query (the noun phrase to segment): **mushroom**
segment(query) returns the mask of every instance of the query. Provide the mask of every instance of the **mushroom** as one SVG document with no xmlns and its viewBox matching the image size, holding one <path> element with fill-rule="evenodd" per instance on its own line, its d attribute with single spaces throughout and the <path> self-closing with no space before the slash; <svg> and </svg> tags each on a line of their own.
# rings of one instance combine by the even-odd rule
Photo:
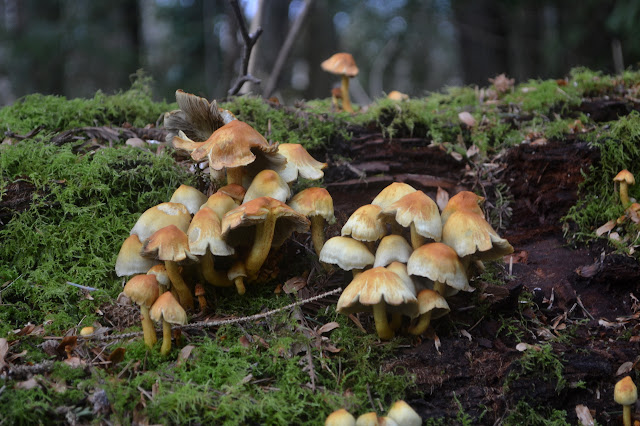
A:
<svg viewBox="0 0 640 426">
<path fill-rule="evenodd" d="M 409 99 L 409 95 L 405 94 L 396 90 L 392 90 L 394 91 L 389 92 L 387 96 L 388 99 L 399 102 L 400 101 L 405 101 Z"/>
<path fill-rule="evenodd" d="M 407 264 L 407 269 L 409 274 L 425 277 L 434 282 L 433 290 L 443 296 L 447 296 L 447 287 L 453 288 L 455 292 L 460 290 L 470 292 L 475 291 L 469 285 L 464 266 L 455 251 L 450 247 L 442 243 L 435 242 L 423 245 L 412 253 Z"/>
<path fill-rule="evenodd" d="M 237 205 L 241 204 L 247 190 L 242 186 L 238 184 L 228 184 L 218 189 L 217 193 L 221 193 L 226 195 L 232 198 Z"/>
<path fill-rule="evenodd" d="M 192 215 L 196 213 L 200 208 L 207 200 L 207 196 L 197 189 L 193 187 L 187 185 L 181 184 L 174 192 L 171 197 L 170 202 L 175 203 L 179 203 L 183 204 Z"/>
<path fill-rule="evenodd" d="M 183 325 L 187 323 L 187 317 L 186 312 L 170 292 L 165 292 L 160 296 L 152 306 L 150 310 L 150 318 L 158 322 L 162 321 L 163 329 L 163 340 L 160 352 L 163 355 L 167 355 L 171 349 L 171 324 L 176 324 Z"/>
<path fill-rule="evenodd" d="M 253 235 L 253 243 L 250 250 L 245 259 L 245 266 L 249 280 L 255 280 L 272 246 L 278 247 L 294 232 L 306 232 L 310 226 L 310 222 L 307 218 L 280 201 L 269 197 L 260 197 L 241 205 L 226 214 L 222 222 L 222 235 L 232 247 L 244 241 L 250 241 Z"/>
<path fill-rule="evenodd" d="M 436 291 L 429 289 L 423 289 L 417 294 L 418 305 L 418 309 L 420 316 L 416 324 L 412 326 L 408 329 L 409 333 L 416 335 L 420 335 L 425 332 L 428 328 L 432 319 L 437 319 L 449 313 L 450 309 L 448 304 L 443 296 Z"/>
<path fill-rule="evenodd" d="M 373 200 L 371 204 L 379 206 L 383 210 L 385 209 L 393 203 L 406 195 L 416 191 L 412 186 L 402 182 L 393 182 L 386 187 L 381 191 L 378 194 Z"/>
<path fill-rule="evenodd" d="M 180 303 L 185 309 L 193 309 L 194 305 L 193 297 L 179 270 L 178 262 L 182 262 L 188 259 L 195 260 L 197 258 L 190 253 L 188 239 L 187 235 L 182 231 L 172 224 L 157 231 L 144 243 L 142 252 L 143 256 L 153 257 L 163 261 L 173 288 L 177 292 Z"/>
<path fill-rule="evenodd" d="M 288 202 L 289 206 L 299 213 L 309 218 L 311 223 L 311 238 L 317 255 L 319 256 L 325 241 L 324 228 L 326 222 L 331 223 L 335 223 L 333 201 L 328 191 L 324 188 L 312 187 L 299 192 Z"/>
<path fill-rule="evenodd" d="M 187 232 L 189 250 L 192 255 L 200 256 L 201 266 L 202 273 L 206 281 L 215 286 L 224 287 L 232 285 L 225 274 L 220 272 L 215 269 L 214 256 L 231 256 L 235 252 L 234 248 L 228 245 L 221 235 L 221 221 L 215 211 L 210 208 L 203 206 L 194 216 Z"/>
<path fill-rule="evenodd" d="M 472 192 L 468 191 L 461 191 L 449 199 L 441 214 L 442 225 L 444 226 L 450 215 L 456 211 L 463 210 L 480 215 L 484 218 L 484 213 L 481 208 L 482 203 L 486 200 L 484 197 L 479 196 Z"/>
<path fill-rule="evenodd" d="M 619 188 L 620 200 L 622 204 L 625 209 L 631 202 L 628 193 L 628 185 L 635 185 L 635 180 L 633 174 L 629 171 L 627 169 L 623 169 L 614 177 L 613 182 L 619 182 Z"/>
<path fill-rule="evenodd" d="M 361 415 L 357 418 L 355 425 L 358 426 L 378 426 L 378 417 L 376 412 L 369 412 Z"/>
<path fill-rule="evenodd" d="M 244 203 L 260 197 L 270 197 L 284 203 L 290 198 L 291 192 L 288 185 L 276 171 L 267 169 L 261 171 L 256 175 L 247 189 L 242 203 Z"/>
<path fill-rule="evenodd" d="M 234 120 L 217 129 L 205 142 L 195 142 L 188 139 L 184 133 L 180 133 L 173 140 L 174 146 L 190 150 L 192 159 L 199 162 L 208 157 L 210 168 L 218 171 L 226 168 L 228 184 L 242 184 L 245 166 L 257 162 L 257 168 L 261 170 L 267 168 L 273 169 L 282 166 L 287 160 L 277 152 L 277 144 L 271 144 L 258 132 L 248 124 L 238 120 Z"/>
<path fill-rule="evenodd" d="M 373 250 L 375 241 L 381 239 L 386 233 L 386 226 L 379 217 L 381 209 L 378 205 L 368 204 L 360 207 L 351 215 L 341 230 L 341 236 L 350 236 L 355 239 L 361 241 L 366 242 L 369 248 Z"/>
<path fill-rule="evenodd" d="M 151 349 L 157 341 L 154 326 L 149 317 L 149 309 L 159 297 L 159 292 L 158 283 L 154 275 L 143 274 L 135 276 L 128 281 L 123 290 L 125 295 L 134 302 L 140 306 L 141 316 L 141 320 L 145 344 Z"/>
<path fill-rule="evenodd" d="M 391 407 L 387 415 L 387 416 L 395 421 L 398 425 L 407 426 L 422 426 L 422 419 L 409 404 L 402 400 L 397 400 Z"/>
<path fill-rule="evenodd" d="M 405 238 L 399 235 L 392 234 L 382 238 L 376 251 L 375 256 L 374 267 L 385 266 L 395 261 L 406 263 L 408 260 L 413 250 Z"/>
<path fill-rule="evenodd" d="M 227 272 L 227 276 L 229 280 L 233 282 L 239 295 L 245 295 L 246 289 L 244 283 L 244 278 L 246 278 L 247 274 L 244 263 L 241 261 L 236 261 Z"/>
<path fill-rule="evenodd" d="M 631 417 L 631 409 L 637 400 L 637 388 L 630 376 L 627 376 L 617 382 L 614 388 L 614 399 L 616 403 L 623 405 L 623 422 L 624 426 L 632 426 Z"/>
<path fill-rule="evenodd" d="M 277 170 L 282 179 L 288 183 L 296 181 L 299 175 L 305 179 L 314 180 L 321 179 L 324 175 L 323 169 L 327 167 L 327 163 L 320 162 L 314 159 L 301 144 L 285 143 L 281 143 L 278 147 L 278 152 L 284 156 L 287 160 L 283 167 Z"/>
<path fill-rule="evenodd" d="M 140 241 L 144 243 L 153 233 L 160 229 L 169 225 L 174 225 L 183 232 L 187 231 L 191 219 L 191 215 L 185 206 L 180 203 L 163 203 L 147 209 L 139 218 L 129 234 L 138 236 Z"/>
<path fill-rule="evenodd" d="M 194 293 L 198 300 L 202 314 L 203 313 L 207 310 L 207 302 L 205 296 L 205 290 L 201 283 L 197 283 L 194 290 Z"/>
<path fill-rule="evenodd" d="M 124 276 L 128 276 L 136 274 L 145 273 L 158 262 L 153 259 L 149 259 L 141 256 L 140 252 L 142 248 L 142 243 L 136 234 L 133 234 L 126 238 L 121 247 L 116 260 L 115 267 L 116 274 L 120 277 Z"/>
<path fill-rule="evenodd" d="M 210 196 L 205 204 L 202 205 L 201 208 L 207 207 L 213 210 L 221 221 L 225 214 L 229 211 L 235 208 L 241 204 L 242 197 L 237 204 L 234 199 L 230 196 L 222 192 L 218 191 Z M 243 189 L 243 197 L 244 195 L 244 187 Z"/>
<path fill-rule="evenodd" d="M 342 408 L 333 412 L 326 418 L 325 422 L 325 426 L 355 426 L 356 422 L 354 416 L 349 413 L 346 409 Z"/>
<path fill-rule="evenodd" d="M 341 76 L 341 91 L 343 102 L 343 109 L 347 112 L 354 112 L 350 102 L 349 91 L 349 78 L 357 76 L 359 71 L 352 55 L 348 53 L 337 53 L 321 63 L 321 67 L 324 71 Z"/>
<path fill-rule="evenodd" d="M 164 265 L 164 264 L 160 263 L 160 264 L 155 265 L 149 269 L 149 270 L 145 273 L 155 275 L 158 282 L 160 295 L 171 288 L 171 282 L 168 274 Z"/>
<path fill-rule="evenodd" d="M 365 244 L 361 242 L 347 237 L 337 236 L 331 238 L 324 244 L 319 256 L 319 260 L 324 263 L 337 265 L 343 270 L 352 272 L 354 278 L 368 266 L 373 264 L 375 260 L 374 256 L 370 251 Z"/>
<path fill-rule="evenodd" d="M 386 220 L 394 220 L 400 225 L 406 228 L 410 228 L 410 235 L 412 248 L 416 249 L 425 243 L 428 238 L 435 241 L 440 241 L 442 232 L 442 224 L 438 207 L 436 203 L 422 191 L 415 191 L 409 193 L 382 209 L 380 215 Z"/>
<path fill-rule="evenodd" d="M 337 311 L 346 315 L 372 309 L 377 333 L 380 339 L 387 340 L 392 338 L 394 334 L 393 330 L 389 327 L 387 316 L 387 310 L 392 312 L 398 309 L 412 317 L 417 315 L 417 301 L 415 296 L 400 276 L 384 267 L 377 267 L 365 271 L 355 277 L 342 293 L 337 304 Z"/>
</svg>

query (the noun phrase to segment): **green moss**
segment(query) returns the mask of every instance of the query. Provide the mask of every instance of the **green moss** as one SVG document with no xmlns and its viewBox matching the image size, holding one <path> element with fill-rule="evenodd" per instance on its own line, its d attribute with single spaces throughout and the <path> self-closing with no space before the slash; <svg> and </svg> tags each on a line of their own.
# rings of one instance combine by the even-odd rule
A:
<svg viewBox="0 0 640 426">
<path fill-rule="evenodd" d="M 567 420 L 568 416 L 567 412 L 563 410 L 559 410 L 547 407 L 533 407 L 524 401 L 519 401 L 517 405 L 509 413 L 504 419 L 504 425 L 509 426 L 568 426 L 572 424 Z"/>
<path fill-rule="evenodd" d="M 546 381 L 556 381 L 555 389 L 558 393 L 564 389 L 567 383 L 563 375 L 564 369 L 563 361 L 553 351 L 551 344 L 545 344 L 537 348 L 531 348 L 525 351 L 520 358 L 514 363 L 514 367 L 508 375 L 504 385 L 507 391 L 511 383 L 524 376 L 533 375 L 537 378 Z"/>
</svg>

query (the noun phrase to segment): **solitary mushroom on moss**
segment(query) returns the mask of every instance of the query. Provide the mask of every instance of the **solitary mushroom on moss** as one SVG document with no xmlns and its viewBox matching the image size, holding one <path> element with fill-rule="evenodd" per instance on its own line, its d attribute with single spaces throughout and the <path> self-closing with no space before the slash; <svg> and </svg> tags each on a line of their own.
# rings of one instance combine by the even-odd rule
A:
<svg viewBox="0 0 640 426">
<path fill-rule="evenodd" d="M 622 204 L 626 209 L 631 202 L 628 193 L 628 189 L 629 185 L 634 185 L 635 183 L 634 175 L 626 169 L 622 169 L 614 178 L 614 182 L 619 182 L 619 188 L 620 200 Z"/>
<path fill-rule="evenodd" d="M 349 91 L 349 79 L 358 75 L 359 70 L 352 55 L 348 53 L 336 53 L 328 59 L 322 62 L 321 66 L 324 71 L 341 76 L 341 90 L 343 102 L 343 110 L 349 112 L 354 112 L 350 102 Z"/>
<path fill-rule="evenodd" d="M 163 329 L 163 340 L 160 353 L 163 355 L 167 355 L 171 349 L 171 324 L 183 325 L 187 323 L 187 317 L 186 312 L 170 292 L 165 292 L 154 303 L 150 310 L 150 318 L 158 322 L 162 321 Z"/>
<path fill-rule="evenodd" d="M 637 388 L 630 376 L 627 376 L 616 383 L 614 390 L 614 400 L 619 404 L 623 405 L 623 422 L 624 426 L 632 426 L 631 417 L 631 409 L 637 400 Z"/>
<path fill-rule="evenodd" d="M 155 275 L 150 275 L 144 274 L 135 276 L 128 281 L 124 288 L 124 294 L 134 302 L 140 306 L 141 314 L 141 320 L 145 344 L 151 349 L 157 341 L 154 326 L 149 316 L 149 309 L 159 297 L 159 290 L 157 281 Z"/>
</svg>

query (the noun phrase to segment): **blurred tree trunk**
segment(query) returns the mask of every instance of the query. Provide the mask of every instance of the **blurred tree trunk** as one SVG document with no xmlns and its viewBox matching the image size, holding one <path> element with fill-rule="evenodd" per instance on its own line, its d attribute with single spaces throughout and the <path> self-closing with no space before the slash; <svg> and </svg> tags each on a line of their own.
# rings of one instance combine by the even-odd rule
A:
<svg viewBox="0 0 640 426">
<path fill-rule="evenodd" d="M 309 85 L 304 92 L 304 97 L 308 99 L 319 98 L 327 98 L 331 96 L 330 91 L 334 84 L 340 82 L 339 78 L 322 70 L 320 63 L 338 51 L 338 40 L 333 22 L 333 15 L 323 1 L 314 2 L 307 18 L 307 22 L 301 35 L 301 41 L 295 50 L 295 56 L 301 58 L 307 64 Z"/>
</svg>

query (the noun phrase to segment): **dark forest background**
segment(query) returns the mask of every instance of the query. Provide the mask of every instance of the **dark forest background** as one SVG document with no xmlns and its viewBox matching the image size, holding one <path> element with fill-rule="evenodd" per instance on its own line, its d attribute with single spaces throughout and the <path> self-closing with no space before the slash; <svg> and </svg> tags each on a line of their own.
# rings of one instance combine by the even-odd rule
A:
<svg viewBox="0 0 640 426">
<path fill-rule="evenodd" d="M 527 0 L 240 0 L 248 26 L 253 30 L 259 25 L 264 31 L 253 53 L 250 71 L 264 82 L 259 86 L 246 85 L 244 89 L 266 96 L 264 89 L 289 30 L 304 11 L 308 11 L 272 93 L 286 102 L 329 96 L 329 90 L 339 79 L 320 70 L 320 63 L 337 51 L 348 51 L 355 57 L 361 73 L 351 86 L 354 100 L 361 103 L 395 89 L 416 97 L 448 85 L 474 84 L 487 85 L 487 79 L 503 72 L 519 81 L 534 78 L 559 78 L 578 65 L 613 74 L 640 61 L 640 0 L 584 0 L 580 2 Z M 243 47 L 236 19 L 227 0 L 0 0 L 0 105 L 8 105 L 23 95 L 35 92 L 73 97 L 90 96 L 98 89 L 108 93 L 130 87 L 130 76 L 141 68 L 155 80 L 154 94 L 159 98 L 171 101 L 177 87 L 210 98 L 223 98 L 239 73 Z"/>
</svg>

